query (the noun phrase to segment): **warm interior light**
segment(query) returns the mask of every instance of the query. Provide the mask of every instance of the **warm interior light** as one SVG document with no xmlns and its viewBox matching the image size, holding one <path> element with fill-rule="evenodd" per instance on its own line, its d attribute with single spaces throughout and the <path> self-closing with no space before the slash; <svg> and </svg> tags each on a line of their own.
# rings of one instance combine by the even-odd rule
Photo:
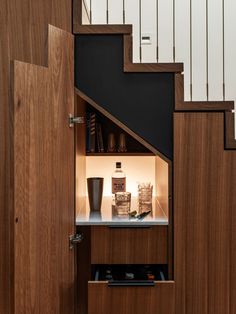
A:
<svg viewBox="0 0 236 314">
<path fill-rule="evenodd" d="M 122 162 L 122 169 L 126 175 L 126 190 L 132 193 L 132 196 L 137 196 L 138 182 L 150 182 L 153 186 L 153 194 L 156 195 L 155 186 L 155 156 L 109 156 L 101 157 L 88 156 L 86 159 L 86 177 L 104 177 L 104 187 L 103 196 L 111 196 L 111 178 L 112 174 L 115 170 L 115 166 L 116 162 Z"/>
</svg>

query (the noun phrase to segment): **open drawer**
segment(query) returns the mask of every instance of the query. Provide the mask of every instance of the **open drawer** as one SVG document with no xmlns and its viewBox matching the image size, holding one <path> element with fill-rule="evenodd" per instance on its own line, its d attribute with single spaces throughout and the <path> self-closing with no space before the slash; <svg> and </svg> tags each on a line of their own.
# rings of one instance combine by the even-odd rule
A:
<svg viewBox="0 0 236 314">
<path fill-rule="evenodd" d="M 168 264 L 168 241 L 167 226 L 149 226 L 145 225 L 141 226 L 125 226 L 120 225 L 116 226 L 91 226 L 91 263 L 94 264 Z"/>
<path fill-rule="evenodd" d="M 90 281 L 88 284 L 88 314 L 102 314 L 106 313 L 113 314 L 174 314 L 174 281 L 169 281 L 139 282 L 122 282 L 110 283 L 107 281 Z"/>
<path fill-rule="evenodd" d="M 100 265 L 95 267 L 92 277 L 94 281 L 88 281 L 88 314 L 105 314 L 103 313 L 116 314 L 174 314 L 174 281 L 166 281 L 168 271 L 166 265 Z"/>
</svg>

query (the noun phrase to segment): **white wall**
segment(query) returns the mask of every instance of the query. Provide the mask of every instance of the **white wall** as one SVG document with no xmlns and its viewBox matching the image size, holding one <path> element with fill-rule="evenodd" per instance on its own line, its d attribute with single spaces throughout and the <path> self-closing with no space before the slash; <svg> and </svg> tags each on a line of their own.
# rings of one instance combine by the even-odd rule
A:
<svg viewBox="0 0 236 314">
<path fill-rule="evenodd" d="M 104 24 L 108 23 L 121 24 L 124 22 L 127 24 L 133 24 L 133 62 L 184 62 L 185 90 L 185 100 L 236 100 L 236 42 L 235 38 L 236 26 L 236 0 L 108 0 L 87 0 L 89 8 L 91 1 L 92 19 L 92 24 Z M 142 44 L 142 35 L 146 35 L 151 37 L 151 44 Z"/>
</svg>

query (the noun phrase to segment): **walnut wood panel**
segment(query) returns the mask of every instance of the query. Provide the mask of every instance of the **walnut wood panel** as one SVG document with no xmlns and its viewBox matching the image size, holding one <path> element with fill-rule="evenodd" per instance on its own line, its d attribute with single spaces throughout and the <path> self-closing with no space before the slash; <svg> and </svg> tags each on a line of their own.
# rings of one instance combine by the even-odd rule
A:
<svg viewBox="0 0 236 314">
<path fill-rule="evenodd" d="M 235 113 L 230 112 L 226 112 L 225 115 L 225 145 L 226 149 L 236 149 L 235 129 Z"/>
<path fill-rule="evenodd" d="M 81 211 L 85 210 L 86 204 L 86 147 L 86 123 L 82 123 L 77 125 L 75 129 L 76 139 L 75 137 L 76 143 L 76 148 L 75 154 L 76 162 L 75 160 L 76 171 L 75 175 L 76 179 L 76 188 L 75 192 L 76 200 L 76 217 L 80 209 Z M 86 119 L 86 102 L 82 98 L 75 94 L 75 112 L 76 116 L 83 117 Z"/>
<path fill-rule="evenodd" d="M 91 228 L 91 263 L 94 264 L 167 264 L 168 260 L 167 237 L 167 226 L 157 226 L 146 228 L 112 228 L 105 226 L 95 226 Z"/>
<path fill-rule="evenodd" d="M 77 232 L 81 234 L 83 234 L 83 240 L 79 245 L 77 251 L 77 282 L 78 286 L 76 299 L 77 301 L 77 306 L 76 313 L 79 314 L 87 314 L 88 312 L 88 281 L 91 280 L 91 252 L 90 248 L 91 242 L 90 236 L 91 237 L 90 227 L 86 226 L 87 227 L 77 227 Z"/>
<path fill-rule="evenodd" d="M 152 314 L 156 313 L 161 314 L 174 314 L 174 282 L 156 282 L 155 287 L 108 287 L 107 282 L 89 282 L 88 287 L 88 297 L 89 301 L 88 306 L 88 314 L 102 314 L 106 313 L 119 314 Z"/>
<path fill-rule="evenodd" d="M 224 151 L 224 113 L 174 113 L 174 206 L 175 210 L 174 229 L 176 300 L 176 314 L 234 314 L 236 307 L 235 295 L 236 287 L 236 258 L 234 241 L 235 233 L 235 213 L 236 197 L 235 193 L 236 179 L 236 151 Z"/>
<path fill-rule="evenodd" d="M 14 279 L 15 313 L 30 314 L 34 312 L 39 313 L 72 313 L 74 309 L 74 251 L 69 249 L 68 236 L 74 233 L 74 131 L 68 127 L 68 115 L 74 111 L 73 44 L 73 35 L 49 25 L 49 35 L 48 68 L 17 61 L 14 62 L 14 117 L 13 121 L 14 133 L 14 183 L 13 187 L 14 195 Z"/>
<path fill-rule="evenodd" d="M 72 20 L 71 13 L 71 3 L 66 0 L 46 0 L 36 1 L 22 0 L 14 1 L 2 0 L 0 12 L 0 80 L 0 240 L 1 238 L 0 247 L 0 312 L 8 314 L 12 311 L 10 307 L 14 305 L 13 296 L 12 273 L 12 259 L 13 241 L 11 245 L 10 237 L 12 236 L 13 220 L 11 216 L 11 211 L 13 198 L 11 186 L 13 178 L 11 170 L 12 168 L 11 158 L 12 144 L 12 120 L 10 111 L 11 105 L 10 94 L 10 61 L 15 59 L 33 63 L 47 65 L 47 34 L 48 22 L 67 31 L 71 31 L 71 24 Z"/>
<path fill-rule="evenodd" d="M 74 26 L 73 30 L 74 34 L 128 34 L 132 33 L 132 25 L 113 25 L 109 24 L 107 25 L 74 25 Z"/>
</svg>

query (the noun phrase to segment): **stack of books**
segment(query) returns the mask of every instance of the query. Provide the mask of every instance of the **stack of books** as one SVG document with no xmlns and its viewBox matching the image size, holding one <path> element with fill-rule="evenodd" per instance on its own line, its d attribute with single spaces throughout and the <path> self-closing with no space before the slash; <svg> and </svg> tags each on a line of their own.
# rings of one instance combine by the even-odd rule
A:
<svg viewBox="0 0 236 314">
<path fill-rule="evenodd" d="M 92 112 L 87 112 L 86 117 L 86 152 L 91 153 L 100 152 L 104 152 L 104 145 L 103 141 L 102 128 L 101 123 L 98 122 L 97 119 L 96 113 Z"/>
</svg>

